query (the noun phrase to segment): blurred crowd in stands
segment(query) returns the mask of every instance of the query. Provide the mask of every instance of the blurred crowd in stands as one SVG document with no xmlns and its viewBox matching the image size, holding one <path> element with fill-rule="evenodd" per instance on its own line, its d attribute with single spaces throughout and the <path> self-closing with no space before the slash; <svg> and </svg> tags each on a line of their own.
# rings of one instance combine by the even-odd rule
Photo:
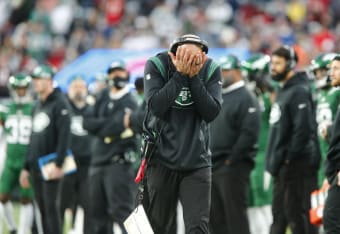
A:
<svg viewBox="0 0 340 234">
<path fill-rule="evenodd" d="M 201 0 L 0 0 L 0 96 L 8 96 L 7 81 L 10 74 L 20 71 L 31 72 L 32 68 L 41 62 L 48 63 L 60 69 L 91 48 L 122 48 L 136 50 L 152 48 L 166 47 L 172 39 L 179 35 L 187 33 L 194 33 L 208 41 L 210 47 L 238 47 L 247 48 L 252 52 L 262 52 L 266 53 L 281 44 L 293 45 L 300 58 L 299 64 L 301 68 L 308 64 L 313 57 L 322 52 L 339 51 L 340 43 L 340 0 L 213 0 L 209 1 Z"/>
</svg>

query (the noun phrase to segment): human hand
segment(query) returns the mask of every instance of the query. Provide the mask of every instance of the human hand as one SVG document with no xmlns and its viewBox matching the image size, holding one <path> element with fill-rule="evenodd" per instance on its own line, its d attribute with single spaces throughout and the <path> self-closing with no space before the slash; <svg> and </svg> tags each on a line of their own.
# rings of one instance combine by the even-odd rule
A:
<svg viewBox="0 0 340 234">
<path fill-rule="evenodd" d="M 327 190 L 330 186 L 329 182 L 328 181 L 326 177 L 323 181 L 322 185 L 320 189 L 321 190 Z"/>
<path fill-rule="evenodd" d="M 319 124 L 318 129 L 319 134 L 321 138 L 326 139 L 328 134 L 328 130 L 327 132 L 329 125 L 330 127 L 330 124 L 322 123 L 324 124 Z"/>
<path fill-rule="evenodd" d="M 54 162 L 52 165 L 51 163 L 51 166 L 48 171 L 48 178 L 52 180 L 57 179 L 59 179 L 63 177 L 64 175 L 62 168 L 58 167 Z"/>
<path fill-rule="evenodd" d="M 130 121 L 131 111 L 132 110 L 128 109 L 126 111 L 125 109 L 125 114 L 123 118 L 123 124 L 125 128 L 129 128 L 130 126 Z"/>
<path fill-rule="evenodd" d="M 199 72 L 202 68 L 204 64 L 207 60 L 208 59 L 205 53 L 203 52 L 200 53 L 195 55 L 195 58 L 192 64 L 191 65 L 189 73 L 189 77 L 191 78 L 198 74 Z"/>
<path fill-rule="evenodd" d="M 28 171 L 25 169 L 23 169 L 20 174 L 19 180 L 20 184 L 23 188 L 28 188 L 30 187 L 30 183 L 29 178 L 30 174 L 29 171 Z"/>
<path fill-rule="evenodd" d="M 172 61 L 178 72 L 185 75 L 189 75 L 191 67 L 194 62 L 197 53 L 190 49 L 187 44 L 185 44 L 177 47 L 176 55 L 171 52 L 168 52 L 169 56 L 170 56 Z"/>
</svg>

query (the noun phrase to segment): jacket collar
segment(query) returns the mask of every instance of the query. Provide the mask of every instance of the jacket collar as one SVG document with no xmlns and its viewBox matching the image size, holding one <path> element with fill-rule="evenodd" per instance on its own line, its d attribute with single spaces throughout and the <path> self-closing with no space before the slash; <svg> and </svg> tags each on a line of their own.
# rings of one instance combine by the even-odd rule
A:
<svg viewBox="0 0 340 234">
<path fill-rule="evenodd" d="M 124 87 L 124 88 L 120 90 L 116 93 L 109 92 L 109 97 L 114 100 L 117 100 L 121 98 L 128 93 L 129 93 L 129 89 L 128 87 Z"/>
<path fill-rule="evenodd" d="M 241 80 L 227 87 L 222 89 L 222 93 L 225 94 L 225 93 L 229 93 L 235 90 L 245 86 L 245 84 L 244 80 Z"/>
</svg>

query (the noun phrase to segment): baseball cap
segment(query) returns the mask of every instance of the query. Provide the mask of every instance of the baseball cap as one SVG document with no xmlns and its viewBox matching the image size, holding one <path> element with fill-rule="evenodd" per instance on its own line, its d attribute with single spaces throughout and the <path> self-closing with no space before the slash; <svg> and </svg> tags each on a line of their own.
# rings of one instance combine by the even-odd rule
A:
<svg viewBox="0 0 340 234">
<path fill-rule="evenodd" d="M 220 66 L 222 70 L 227 70 L 240 69 L 240 62 L 238 58 L 236 56 L 232 55 L 227 55 L 229 56 L 222 57 L 219 61 Z"/>
<path fill-rule="evenodd" d="M 122 60 L 116 60 L 112 62 L 107 70 L 107 73 L 111 73 L 112 71 L 117 69 L 126 70 L 126 65 L 124 61 Z"/>
<path fill-rule="evenodd" d="M 31 75 L 32 77 L 32 78 L 49 79 L 53 79 L 54 73 L 55 73 L 53 68 L 51 66 L 43 64 L 44 65 L 40 65 L 36 67 L 35 67 Z"/>
</svg>

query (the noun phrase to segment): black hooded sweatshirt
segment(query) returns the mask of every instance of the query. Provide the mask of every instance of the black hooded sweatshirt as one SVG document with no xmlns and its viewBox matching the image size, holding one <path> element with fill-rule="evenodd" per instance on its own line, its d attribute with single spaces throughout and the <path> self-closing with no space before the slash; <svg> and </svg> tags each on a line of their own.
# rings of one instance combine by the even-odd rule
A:
<svg viewBox="0 0 340 234">
<path fill-rule="evenodd" d="M 213 164 L 219 165 L 220 162 L 228 159 L 231 163 L 240 162 L 238 161 L 248 162 L 252 167 L 254 164 L 254 158 L 258 148 L 257 143 L 260 130 L 261 118 L 258 102 L 255 96 L 246 89 L 243 80 L 227 88 L 222 90 L 223 94 L 223 100 L 222 109 L 219 115 L 211 124 L 211 145 Z"/>
<path fill-rule="evenodd" d="M 93 107 L 87 104 L 80 108 L 75 105 L 70 99 L 69 101 L 72 112 L 71 115 L 71 128 L 70 126 L 71 134 L 71 141 L 70 146 L 73 154 L 77 163 L 83 165 L 89 165 L 91 158 L 91 148 L 94 136 L 88 133 L 88 131 L 83 128 L 82 124 L 83 120 L 89 117 L 93 117 L 94 113 Z"/>
<path fill-rule="evenodd" d="M 124 121 L 123 121 L 125 113 L 128 109 L 133 111 L 137 108 L 137 104 L 133 96 L 128 92 L 126 92 L 118 98 L 112 98 L 109 89 L 104 89 L 98 98 L 94 107 L 94 116 L 84 118 L 83 127 L 95 136 L 94 139 L 92 152 L 91 165 L 96 166 L 103 166 L 112 163 L 115 156 L 122 156 L 126 162 L 130 162 L 125 157 L 129 157 L 129 152 L 137 152 L 137 147 L 136 137 L 133 132 L 126 134 L 129 130 L 124 127 Z"/>
<path fill-rule="evenodd" d="M 38 169 L 38 159 L 43 156 L 53 153 L 57 153 L 57 156 L 55 160 L 57 166 L 61 167 L 65 157 L 69 148 L 70 136 L 70 109 L 66 96 L 58 89 L 54 89 L 54 91 L 49 95 L 45 101 L 38 100 L 35 105 L 33 111 L 33 116 L 32 131 L 30 139 L 30 143 L 25 164 L 25 169 Z"/>
<path fill-rule="evenodd" d="M 153 158 L 170 169 L 183 171 L 201 168 L 211 166 L 211 154 L 209 146 L 209 138 L 208 123 L 215 119 L 221 108 L 222 97 L 221 94 L 221 71 L 218 66 L 209 78 L 208 73 L 210 65 L 213 61 L 209 58 L 197 76 L 190 78 L 177 72 L 166 51 L 157 55 L 164 65 L 167 77 L 163 77 L 161 73 L 156 66 L 151 60 L 147 61 L 145 68 L 144 82 L 146 103 L 152 114 L 162 120 L 162 124 L 160 137 L 157 143 L 158 152 Z"/>
<path fill-rule="evenodd" d="M 272 107 L 270 115 L 270 129 L 266 153 L 267 158 L 266 165 L 267 170 L 273 175 L 277 175 L 282 165 L 304 160 L 311 166 L 311 169 L 319 167 L 320 156 L 318 152 L 318 148 L 316 124 L 315 109 L 310 86 L 307 76 L 303 73 L 295 73 L 292 78 L 280 87 L 277 94 L 276 100 Z"/>
</svg>

